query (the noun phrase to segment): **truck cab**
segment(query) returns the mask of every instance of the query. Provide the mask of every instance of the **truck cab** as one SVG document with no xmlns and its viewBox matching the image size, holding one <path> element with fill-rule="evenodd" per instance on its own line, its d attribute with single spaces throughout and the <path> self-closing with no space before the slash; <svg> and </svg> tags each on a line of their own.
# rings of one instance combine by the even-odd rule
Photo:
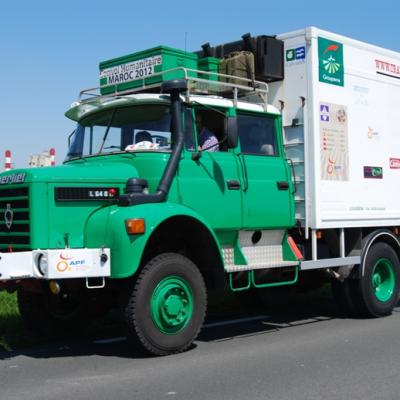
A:
<svg viewBox="0 0 400 400">
<path fill-rule="evenodd" d="M 294 225 L 294 206 L 291 173 L 283 149 L 280 114 L 273 106 L 214 95 L 210 96 L 188 93 L 186 80 L 167 81 L 170 87 L 167 93 L 132 93 L 121 96 L 99 96 L 74 104 L 65 115 L 78 123 L 70 137 L 67 156 L 62 166 L 45 169 L 13 171 L 3 176 L 3 182 L 11 182 L 16 174 L 24 177 L 17 185 L 6 183 L 0 189 L 1 202 L 14 214 L 11 230 L 4 226 L 0 247 L 8 253 L 2 257 L 3 275 L 8 285 L 19 284 L 23 316 L 30 313 L 29 301 L 40 299 L 41 291 L 73 292 L 72 297 L 80 298 L 77 294 L 104 286 L 104 293 L 110 286 L 114 291 L 118 283 L 141 274 L 145 266 L 164 255 L 176 256 L 181 263 L 191 263 L 199 276 L 195 285 L 213 288 L 220 281 L 240 270 L 249 271 L 275 264 L 296 267 L 298 263 L 287 243 L 287 230 Z M 189 317 L 174 315 L 182 312 L 192 290 L 188 283 L 166 282 L 166 288 L 173 287 L 154 302 L 173 303 L 170 318 L 158 316 L 160 329 L 171 329 L 180 324 L 171 315 L 189 322 Z M 215 151 L 200 147 L 199 141 L 200 127 L 196 122 L 199 118 L 218 141 Z M 244 288 L 251 284 L 249 274 L 244 283 Z M 230 284 L 233 289 L 237 283 L 232 278 Z M 183 289 L 181 297 L 173 293 Z"/>
</svg>

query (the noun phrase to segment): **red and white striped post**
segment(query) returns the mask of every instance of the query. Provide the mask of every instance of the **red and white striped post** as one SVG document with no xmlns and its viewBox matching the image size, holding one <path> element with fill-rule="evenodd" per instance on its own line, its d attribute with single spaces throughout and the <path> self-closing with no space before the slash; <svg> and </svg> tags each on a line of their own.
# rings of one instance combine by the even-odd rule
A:
<svg viewBox="0 0 400 400">
<path fill-rule="evenodd" d="M 6 150 L 5 153 L 5 171 L 7 171 L 11 170 L 11 152 L 10 150 Z"/>
<path fill-rule="evenodd" d="M 51 166 L 55 166 L 55 150 L 56 149 L 52 148 L 50 150 L 50 158 Z"/>
</svg>

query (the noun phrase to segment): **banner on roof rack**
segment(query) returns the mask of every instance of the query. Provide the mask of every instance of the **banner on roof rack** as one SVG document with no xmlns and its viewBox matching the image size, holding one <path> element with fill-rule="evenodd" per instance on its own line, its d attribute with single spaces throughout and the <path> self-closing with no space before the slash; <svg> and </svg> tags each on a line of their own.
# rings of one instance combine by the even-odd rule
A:
<svg viewBox="0 0 400 400">
<path fill-rule="evenodd" d="M 103 88 L 103 86 L 115 85 L 132 81 L 142 79 L 149 76 L 153 75 L 155 72 L 155 67 L 162 65 L 162 57 L 163 56 L 159 55 L 154 56 L 138 60 L 107 68 L 100 71 L 100 84 Z"/>
</svg>

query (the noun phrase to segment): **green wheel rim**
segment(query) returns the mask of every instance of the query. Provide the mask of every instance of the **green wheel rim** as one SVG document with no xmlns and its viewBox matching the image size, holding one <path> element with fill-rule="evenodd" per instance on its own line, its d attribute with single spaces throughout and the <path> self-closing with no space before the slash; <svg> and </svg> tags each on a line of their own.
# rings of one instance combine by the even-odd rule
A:
<svg viewBox="0 0 400 400">
<path fill-rule="evenodd" d="M 371 278 L 372 287 L 374 292 L 375 296 L 379 301 L 384 302 L 388 301 L 392 296 L 394 292 L 396 283 L 393 265 L 390 260 L 383 258 L 377 261 L 374 266 Z"/>
<path fill-rule="evenodd" d="M 154 323 L 162 333 L 169 334 L 173 334 L 185 328 L 191 319 L 193 314 L 193 295 L 189 284 L 183 279 L 179 277 L 171 276 L 162 280 L 157 286 L 152 294 L 150 306 L 151 317 Z"/>
</svg>

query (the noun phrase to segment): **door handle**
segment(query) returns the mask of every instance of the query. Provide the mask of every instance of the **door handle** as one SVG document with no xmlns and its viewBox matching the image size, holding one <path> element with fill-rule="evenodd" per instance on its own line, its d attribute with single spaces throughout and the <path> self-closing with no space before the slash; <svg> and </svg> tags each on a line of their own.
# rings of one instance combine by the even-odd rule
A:
<svg viewBox="0 0 400 400">
<path fill-rule="evenodd" d="M 237 180 L 227 180 L 227 186 L 229 190 L 239 190 L 241 186 L 240 182 Z"/>
<path fill-rule="evenodd" d="M 288 190 L 289 188 L 289 182 L 285 181 L 277 181 L 277 184 L 278 190 Z"/>
</svg>

